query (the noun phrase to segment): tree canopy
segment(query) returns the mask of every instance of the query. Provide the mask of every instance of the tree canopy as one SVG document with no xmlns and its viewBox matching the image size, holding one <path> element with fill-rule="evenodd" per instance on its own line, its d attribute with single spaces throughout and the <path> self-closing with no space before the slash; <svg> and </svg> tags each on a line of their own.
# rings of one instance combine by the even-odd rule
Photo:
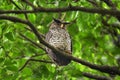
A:
<svg viewBox="0 0 120 80">
<path fill-rule="evenodd" d="M 93 80 L 91 79 L 100 80 L 120 80 L 120 0 L 0 0 L 0 66 L 0 80 Z M 48 31 L 50 25 L 54 18 L 59 19 L 66 22 L 69 22 L 67 29 L 71 36 L 72 40 L 72 56 L 60 50 L 55 48 L 45 41 L 45 35 Z M 46 45 L 48 47 L 57 53 L 67 57 L 73 61 L 66 66 L 56 66 L 49 57 L 46 53 L 45 49 Z"/>
</svg>

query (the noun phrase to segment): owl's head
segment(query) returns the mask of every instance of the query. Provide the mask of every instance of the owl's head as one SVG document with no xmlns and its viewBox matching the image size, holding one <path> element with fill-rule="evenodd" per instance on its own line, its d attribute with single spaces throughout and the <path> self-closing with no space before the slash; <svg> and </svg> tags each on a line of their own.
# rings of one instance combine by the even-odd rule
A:
<svg viewBox="0 0 120 80">
<path fill-rule="evenodd" d="M 54 18 L 54 20 L 51 25 L 50 28 L 51 29 L 57 28 L 66 29 L 66 25 L 70 23 L 66 22 L 63 22 L 59 20 Z"/>
</svg>

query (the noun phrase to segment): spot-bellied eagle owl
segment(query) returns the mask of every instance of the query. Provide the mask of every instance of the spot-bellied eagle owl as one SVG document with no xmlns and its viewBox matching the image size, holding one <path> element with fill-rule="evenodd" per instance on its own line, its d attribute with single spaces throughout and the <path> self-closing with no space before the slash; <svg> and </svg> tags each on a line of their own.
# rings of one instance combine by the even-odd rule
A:
<svg viewBox="0 0 120 80">
<path fill-rule="evenodd" d="M 49 44 L 58 49 L 65 52 L 67 54 L 72 54 L 72 50 L 71 46 L 72 44 L 71 43 L 71 39 L 69 34 L 66 29 L 66 24 L 69 24 L 67 22 L 63 22 L 59 20 L 55 19 L 54 20 L 51 24 L 48 32 L 46 35 L 46 38 L 45 39 Z M 72 61 L 66 57 L 63 56 L 59 54 L 55 54 L 55 52 L 50 49 L 46 47 L 46 51 L 51 59 L 53 60 L 55 64 L 60 66 L 64 66 L 70 63 Z"/>
</svg>

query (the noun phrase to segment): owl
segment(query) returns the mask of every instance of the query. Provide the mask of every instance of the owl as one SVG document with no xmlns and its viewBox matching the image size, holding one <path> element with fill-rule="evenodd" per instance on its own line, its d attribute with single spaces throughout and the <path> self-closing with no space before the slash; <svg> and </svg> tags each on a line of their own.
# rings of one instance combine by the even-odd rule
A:
<svg viewBox="0 0 120 80">
<path fill-rule="evenodd" d="M 71 39 L 69 33 L 68 33 L 66 28 L 66 24 L 69 24 L 67 22 L 63 22 L 59 20 L 55 19 L 54 20 L 51 24 L 48 32 L 46 35 L 45 39 L 49 44 L 58 49 L 65 52 L 66 54 L 70 54 L 71 55 L 72 54 Z M 46 51 L 51 59 L 52 59 L 55 64 L 60 66 L 64 66 L 70 63 L 72 61 L 66 57 L 64 57 L 64 56 L 59 54 L 55 54 L 55 52 L 50 49 L 46 47 Z"/>
</svg>

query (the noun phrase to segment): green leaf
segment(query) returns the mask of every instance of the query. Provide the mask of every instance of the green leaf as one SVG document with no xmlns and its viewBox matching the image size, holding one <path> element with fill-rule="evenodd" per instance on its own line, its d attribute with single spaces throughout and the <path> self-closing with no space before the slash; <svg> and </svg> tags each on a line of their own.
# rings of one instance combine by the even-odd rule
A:
<svg viewBox="0 0 120 80">
<path fill-rule="evenodd" d="M 0 57 L 0 62 L 1 64 L 4 60 L 4 58 L 2 57 Z"/>
<path fill-rule="evenodd" d="M 22 71 L 23 76 L 28 76 L 32 75 L 32 70 L 29 68 L 25 67 Z"/>
<path fill-rule="evenodd" d="M 16 72 L 14 71 L 18 71 L 18 68 L 12 64 L 11 65 L 6 67 L 8 70 Z"/>
<path fill-rule="evenodd" d="M 28 16 L 30 20 L 30 21 L 34 23 L 36 20 L 36 15 L 34 14 L 29 14 Z"/>
<path fill-rule="evenodd" d="M 14 41 L 14 36 L 12 32 L 9 32 L 4 35 L 6 36 L 8 40 Z"/>
</svg>

